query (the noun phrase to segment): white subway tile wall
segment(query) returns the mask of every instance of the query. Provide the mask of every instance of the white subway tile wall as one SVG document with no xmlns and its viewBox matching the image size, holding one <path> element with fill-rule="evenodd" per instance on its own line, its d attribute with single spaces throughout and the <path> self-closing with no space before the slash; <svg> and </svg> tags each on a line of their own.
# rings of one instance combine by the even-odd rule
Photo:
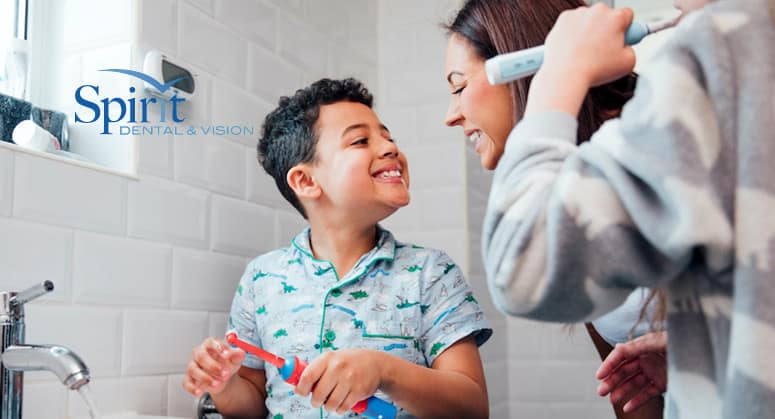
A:
<svg viewBox="0 0 775 419">
<path fill-rule="evenodd" d="M 182 248 L 176 248 L 173 256 L 172 307 L 178 309 L 185 309 L 209 311 L 221 311 L 230 306 L 232 298 L 246 265 L 246 258 Z"/>
<path fill-rule="evenodd" d="M 210 193 L 201 189 L 163 179 L 148 177 L 143 178 L 138 182 L 130 182 L 128 196 L 128 231 L 131 236 L 176 243 L 193 247 L 208 248 L 209 205 Z"/>
<path fill-rule="evenodd" d="M 114 377 L 120 374 L 122 319 L 122 312 L 108 307 L 84 306 L 75 306 L 59 304 L 41 305 L 27 311 L 27 338 L 29 342 L 56 344 L 70 348 L 86 361 L 92 377 Z M 25 373 L 25 380 L 42 381 L 50 381 L 50 372 Z M 73 325 L 78 325 L 79 331 L 73 334 Z"/>
<path fill-rule="evenodd" d="M 212 199 L 212 249 L 216 251 L 225 252 L 242 255 L 248 257 L 254 257 L 272 250 L 276 248 L 275 239 L 274 209 L 239 200 L 214 195 Z"/>
<path fill-rule="evenodd" d="M 0 215 L 7 216 L 11 213 L 13 193 L 12 194 L 13 182 L 13 173 L 14 169 L 13 162 L 13 153 L 4 149 L 0 149 Z"/>
<path fill-rule="evenodd" d="M 173 374 L 183 372 L 189 360 L 193 347 L 201 342 L 204 335 L 209 331 L 208 313 L 203 311 L 163 310 L 127 309 L 124 313 L 124 321 L 122 345 L 122 375 L 132 376 L 156 374 L 162 373 Z"/>
<path fill-rule="evenodd" d="M 246 185 L 246 165 L 244 157 L 247 151 L 245 146 L 216 137 L 204 137 L 176 136 L 174 140 L 174 163 L 175 180 L 238 198 L 244 198 Z"/>
<path fill-rule="evenodd" d="M 74 234 L 72 230 L 42 224 L 23 221 L 18 219 L 0 218 L 0 268 L 3 272 L 0 276 L 0 290 L 20 290 L 30 285 L 48 279 L 56 281 L 57 286 L 54 291 L 41 298 L 43 300 L 70 302 L 72 298 L 71 274 L 72 270 Z"/>
<path fill-rule="evenodd" d="M 110 95 L 127 96 L 130 80 L 93 71 L 102 68 L 139 68 L 147 50 L 158 49 L 197 73 L 197 95 L 179 111 L 193 125 L 239 125 L 253 128 L 253 135 L 185 136 L 168 135 L 138 136 L 136 152 L 138 180 L 83 168 L 0 147 L 0 290 L 19 290 L 47 279 L 55 282 L 55 292 L 28 305 L 28 343 L 55 343 L 73 348 L 93 370 L 92 391 L 102 414 L 133 410 L 143 414 L 194 417 L 194 399 L 181 388 L 182 379 L 192 348 L 206 337 L 224 335 L 231 299 L 247 261 L 263 252 L 286 244 L 307 224 L 279 194 L 273 180 L 257 165 L 255 148 L 263 118 L 282 95 L 290 94 L 312 78 L 356 75 L 372 82 L 369 88 L 378 93 L 376 2 L 338 2 L 330 14 L 318 16 L 320 6 L 314 2 L 147 0 L 123 0 L 108 6 L 97 0 L 68 0 L 65 10 L 68 49 L 62 70 L 65 86 L 52 86 L 72 98 L 73 88 L 87 81 L 100 84 Z M 86 406 L 76 393 L 66 391 L 51 373 L 27 373 L 24 418 L 87 418 Z M 84 132 L 89 147 L 108 147 L 109 138 Z M 339 16 L 337 35 L 325 32 L 333 15 Z"/>
<path fill-rule="evenodd" d="M 198 75 L 198 94 L 180 109 L 192 125 L 252 125 L 253 135 L 137 137 L 138 180 L 73 166 L 0 146 L 0 290 L 17 290 L 47 279 L 56 282 L 55 292 L 27 306 L 29 343 L 59 343 L 74 348 L 92 369 L 95 377 L 91 386 L 101 412 L 136 411 L 143 414 L 194 417 L 194 401 L 180 386 L 192 347 L 208 336 L 224 335 L 231 296 L 247 261 L 260 253 L 286 244 L 307 224 L 278 193 L 273 180 L 256 164 L 255 147 L 263 118 L 280 97 L 320 77 L 359 76 L 375 94 L 378 113 L 409 158 L 413 203 L 383 223 L 401 240 L 444 249 L 464 269 L 496 332 L 483 351 L 493 418 L 614 417 L 606 401 L 594 395 L 597 358 L 581 326 L 570 337 L 566 328 L 501 317 L 490 301 L 481 264 L 479 239 L 489 180 L 459 130 L 442 126 L 449 96 L 444 77 L 445 36 L 437 24 L 447 20 L 459 0 L 123 0 L 109 5 L 98 0 L 68 0 L 64 15 L 69 50 L 61 71 L 69 83 L 86 81 L 86 70 L 141 65 L 145 52 L 156 48 L 190 66 Z M 35 373 L 26 381 L 25 418 L 86 418 L 86 407 L 76 393 L 65 391 L 50 373 Z M 96 81 L 126 95 L 127 78 L 105 77 Z M 90 143 L 104 146 L 106 136 L 93 136 Z"/>
<path fill-rule="evenodd" d="M 76 232 L 73 259 L 73 302 L 80 303 L 156 306 L 169 306 L 170 292 L 169 278 L 172 264 L 172 250 L 170 245 L 127 238 Z"/>
<path fill-rule="evenodd" d="M 13 216 L 39 222 L 113 234 L 121 234 L 125 233 L 126 196 L 127 180 L 119 177 L 107 176 L 103 173 L 57 161 L 50 160 L 16 152 L 14 164 L 14 179 Z"/>
</svg>

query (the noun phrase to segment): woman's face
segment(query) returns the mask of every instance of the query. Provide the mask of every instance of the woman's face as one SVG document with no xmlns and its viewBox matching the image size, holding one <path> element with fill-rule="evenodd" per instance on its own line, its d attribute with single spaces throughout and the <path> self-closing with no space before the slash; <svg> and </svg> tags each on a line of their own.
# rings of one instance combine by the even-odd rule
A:
<svg viewBox="0 0 775 419">
<path fill-rule="evenodd" d="M 485 169 L 494 170 L 503 153 L 508 135 L 515 124 L 511 92 L 507 84 L 493 86 L 488 83 L 485 70 L 484 60 L 477 56 L 473 48 L 467 40 L 455 33 L 449 39 L 446 56 L 446 75 L 452 94 L 445 121 L 447 126 L 461 126 L 465 134 L 475 145 L 475 150 L 480 156 L 481 164 Z"/>
</svg>

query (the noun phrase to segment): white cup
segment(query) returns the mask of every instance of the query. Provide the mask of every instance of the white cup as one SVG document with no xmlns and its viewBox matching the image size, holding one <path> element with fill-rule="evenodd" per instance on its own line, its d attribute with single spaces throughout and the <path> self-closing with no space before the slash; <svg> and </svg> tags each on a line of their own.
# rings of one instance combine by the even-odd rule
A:
<svg viewBox="0 0 775 419">
<path fill-rule="evenodd" d="M 31 120 L 24 120 L 15 127 L 12 134 L 12 140 L 18 145 L 30 149 L 43 152 L 55 150 L 60 150 L 60 145 L 56 137 L 46 130 Z"/>
</svg>

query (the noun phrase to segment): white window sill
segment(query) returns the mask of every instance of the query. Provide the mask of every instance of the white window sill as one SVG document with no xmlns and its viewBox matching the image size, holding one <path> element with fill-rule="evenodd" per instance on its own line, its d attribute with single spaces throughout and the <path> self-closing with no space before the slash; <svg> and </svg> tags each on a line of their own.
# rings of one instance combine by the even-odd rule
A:
<svg viewBox="0 0 775 419">
<path fill-rule="evenodd" d="M 0 141 L 0 148 L 5 148 L 14 151 L 28 154 L 81 167 L 113 175 L 124 177 L 133 180 L 140 180 L 136 173 L 132 173 L 121 171 L 89 162 L 85 162 L 49 153 L 28 149 L 9 142 Z"/>
</svg>

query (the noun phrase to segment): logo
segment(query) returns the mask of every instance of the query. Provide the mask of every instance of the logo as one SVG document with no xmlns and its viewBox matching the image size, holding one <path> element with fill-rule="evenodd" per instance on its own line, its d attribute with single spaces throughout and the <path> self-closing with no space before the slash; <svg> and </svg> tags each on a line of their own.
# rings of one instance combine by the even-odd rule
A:
<svg viewBox="0 0 775 419">
<path fill-rule="evenodd" d="M 135 97 L 136 89 L 133 85 L 128 88 L 129 96 L 125 98 L 119 97 L 100 97 L 100 86 L 91 84 L 83 84 L 74 91 L 75 102 L 83 109 L 76 110 L 74 117 L 75 123 L 90 124 L 100 124 L 101 128 L 100 135 L 112 135 L 117 132 L 122 135 L 253 135 L 254 130 L 252 126 L 231 125 L 216 125 L 202 126 L 184 125 L 186 119 L 180 115 L 181 104 L 188 100 L 183 97 L 179 97 L 177 89 L 172 88 L 178 83 L 188 78 L 188 76 L 181 76 L 164 83 L 145 73 L 129 69 L 111 68 L 98 71 L 117 73 L 136 78 L 146 83 L 146 91 L 151 95 L 147 96 Z M 174 90 L 170 96 L 170 89 Z M 159 116 L 150 116 L 155 113 Z"/>
</svg>

